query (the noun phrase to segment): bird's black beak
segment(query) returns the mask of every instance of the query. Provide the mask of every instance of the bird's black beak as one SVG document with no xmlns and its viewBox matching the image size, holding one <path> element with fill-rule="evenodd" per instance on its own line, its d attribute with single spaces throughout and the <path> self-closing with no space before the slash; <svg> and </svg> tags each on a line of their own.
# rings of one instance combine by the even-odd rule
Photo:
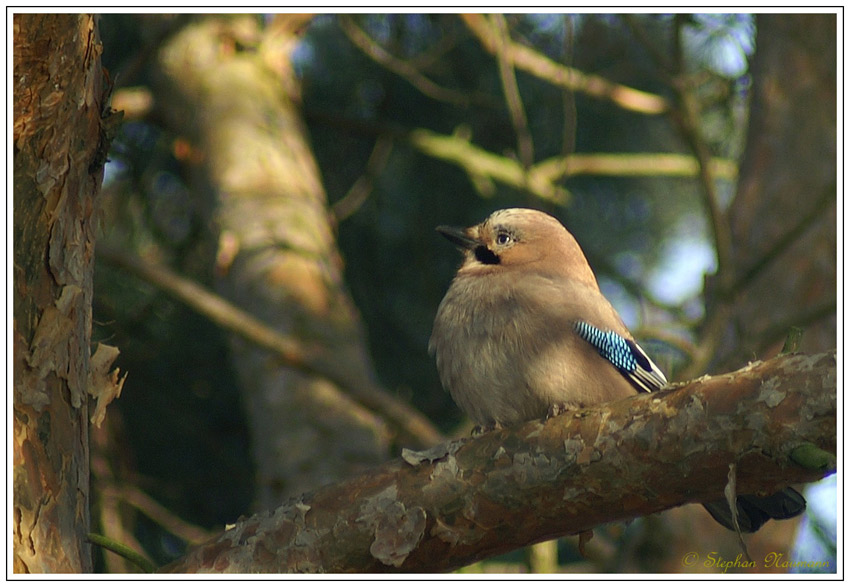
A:
<svg viewBox="0 0 850 587">
<path fill-rule="evenodd" d="M 479 241 L 469 235 L 468 229 L 456 227 L 444 226 L 439 226 L 435 230 L 438 232 L 460 249 L 465 250 L 470 250 L 480 245 Z"/>
</svg>

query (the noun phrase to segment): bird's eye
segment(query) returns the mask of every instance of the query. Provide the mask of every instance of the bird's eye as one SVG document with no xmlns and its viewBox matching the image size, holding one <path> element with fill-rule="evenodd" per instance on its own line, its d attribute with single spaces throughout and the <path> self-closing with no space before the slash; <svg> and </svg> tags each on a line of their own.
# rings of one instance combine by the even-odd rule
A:
<svg viewBox="0 0 850 587">
<path fill-rule="evenodd" d="M 509 244 L 513 240 L 510 234 L 506 232 L 501 232 L 496 235 L 495 241 L 497 245 L 504 246 Z"/>
</svg>

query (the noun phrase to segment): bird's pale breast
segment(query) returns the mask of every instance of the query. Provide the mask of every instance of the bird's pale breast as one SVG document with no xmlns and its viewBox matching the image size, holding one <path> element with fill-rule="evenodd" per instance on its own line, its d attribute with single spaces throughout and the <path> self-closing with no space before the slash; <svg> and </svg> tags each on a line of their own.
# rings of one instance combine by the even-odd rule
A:
<svg viewBox="0 0 850 587">
<path fill-rule="evenodd" d="M 561 277 L 530 275 L 520 282 L 512 282 L 509 275 L 491 275 L 484 279 L 474 275 L 460 275 L 455 278 L 438 310 L 430 346 L 435 355 L 442 383 L 450 392 L 456 403 L 477 423 L 487 425 L 497 422 L 504 425 L 544 417 L 553 404 L 588 405 L 633 394 L 634 390 L 615 369 L 576 336 L 573 326 L 575 319 L 592 319 L 587 310 L 574 302 L 587 286 Z M 614 312 L 606 302 L 598 313 Z"/>
</svg>

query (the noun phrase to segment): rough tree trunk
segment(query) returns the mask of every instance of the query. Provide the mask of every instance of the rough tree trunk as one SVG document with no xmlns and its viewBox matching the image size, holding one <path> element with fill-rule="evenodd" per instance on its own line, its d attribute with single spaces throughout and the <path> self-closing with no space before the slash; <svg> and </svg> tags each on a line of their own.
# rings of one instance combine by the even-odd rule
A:
<svg viewBox="0 0 850 587">
<path fill-rule="evenodd" d="M 88 442 L 91 314 L 96 195 L 100 187 L 106 142 L 101 121 L 103 98 L 103 77 L 95 18 L 90 15 L 23 14 L 14 16 L 14 289 L 13 491 L 13 568 L 15 573 L 75 573 L 92 571 L 90 546 L 85 541 L 89 526 L 89 447 Z"/>
<path fill-rule="evenodd" d="M 287 15 L 262 31 L 256 17 L 208 17 L 192 22 L 170 40 L 158 56 L 167 82 L 159 86 L 157 100 L 176 129 L 188 135 L 201 161 L 194 188 L 213 197 L 213 220 L 220 230 L 217 270 L 219 292 L 276 330 L 300 339 L 307 348 L 320 348 L 355 380 L 372 377 L 362 327 L 344 286 L 341 266 L 320 177 L 293 94 L 298 84 L 289 64 L 289 53 L 297 40 L 297 29 L 306 22 L 297 15 Z M 258 472 L 258 507 L 271 507 L 287 497 L 383 461 L 388 455 L 389 434 L 382 420 L 352 401 L 326 380 L 283 367 L 268 352 L 235 340 L 232 350 L 252 434 L 253 455 Z"/>
<path fill-rule="evenodd" d="M 836 14 L 779 14 L 757 16 L 757 50 L 752 66 L 753 92 L 745 156 L 742 160 L 737 194 L 729 211 L 738 283 L 732 292 L 736 297 L 731 305 L 730 328 L 714 364 L 721 369 L 735 368 L 748 358 L 771 356 L 779 350 L 792 325 L 806 330 L 800 351 L 819 352 L 836 347 L 836 286 L 837 264 L 836 213 L 837 117 L 836 106 Z"/>
</svg>

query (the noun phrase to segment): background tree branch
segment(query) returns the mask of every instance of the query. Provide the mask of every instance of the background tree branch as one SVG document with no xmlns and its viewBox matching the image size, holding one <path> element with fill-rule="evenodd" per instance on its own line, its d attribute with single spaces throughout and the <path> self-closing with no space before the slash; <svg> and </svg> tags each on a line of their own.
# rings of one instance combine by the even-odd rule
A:
<svg viewBox="0 0 850 587">
<path fill-rule="evenodd" d="M 408 451 L 400 458 L 361 476 L 313 491 L 272 511 L 241 520 L 214 539 L 162 570 L 173 572 L 319 572 L 444 571 L 545 539 L 588 530 L 604 523 L 643 516 L 688 503 L 697 503 L 722 498 L 730 465 L 736 464 L 738 493 L 772 492 L 789 484 L 815 481 L 834 471 L 836 443 L 836 354 L 832 352 L 816 355 L 785 355 L 727 374 L 674 385 L 669 389 L 490 433 L 477 438 L 453 441 L 422 452 Z M 800 466 L 791 455 L 799 456 L 801 446 L 827 458 L 813 465 Z"/>
<path fill-rule="evenodd" d="M 463 14 L 462 18 L 464 23 L 487 51 L 496 54 L 501 51 L 515 67 L 550 83 L 577 92 L 581 92 L 599 99 L 606 99 L 623 109 L 646 115 L 656 115 L 666 112 L 669 108 L 669 103 L 664 97 L 612 82 L 600 76 L 585 73 L 575 68 L 564 66 L 553 61 L 544 55 L 526 46 L 512 42 L 507 43 L 502 49 L 498 32 L 489 24 L 484 14 Z"/>
<path fill-rule="evenodd" d="M 256 346 L 273 352 L 280 363 L 299 371 L 324 378 L 336 384 L 353 399 L 387 420 L 403 442 L 410 443 L 421 447 L 438 442 L 442 437 L 438 430 L 421 414 L 379 386 L 346 370 L 334 361 L 318 346 L 304 343 L 291 336 L 283 335 L 248 313 L 190 279 L 179 276 L 163 265 L 143 260 L 107 247 L 101 247 L 98 254 L 100 258 L 135 275 L 156 286 L 217 324 Z"/>
<path fill-rule="evenodd" d="M 470 96 L 465 93 L 442 87 L 432 81 L 420 72 L 416 65 L 407 60 L 399 59 L 388 52 L 367 34 L 349 14 L 339 18 L 339 25 L 351 42 L 367 55 L 391 71 L 401 76 L 425 95 L 433 99 L 447 102 L 462 106 L 468 106 L 472 101 Z"/>
</svg>

